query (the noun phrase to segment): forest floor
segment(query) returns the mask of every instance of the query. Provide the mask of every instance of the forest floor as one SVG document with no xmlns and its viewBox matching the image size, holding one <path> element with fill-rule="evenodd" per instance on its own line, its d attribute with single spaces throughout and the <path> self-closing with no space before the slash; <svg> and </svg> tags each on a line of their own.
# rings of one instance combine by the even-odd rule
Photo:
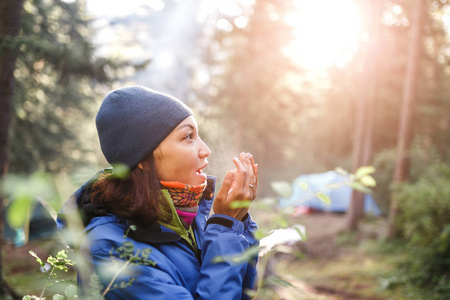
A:
<svg viewBox="0 0 450 300">
<path fill-rule="evenodd" d="M 361 222 L 358 234 L 349 234 L 344 232 L 346 219 L 345 214 L 325 213 L 313 213 L 295 218 L 291 221 L 306 227 L 307 240 L 299 242 L 294 246 L 294 252 L 290 254 L 278 253 L 268 259 L 275 265 L 275 274 L 288 283 L 274 285 L 271 292 L 262 293 L 258 299 L 312 299 L 343 300 L 362 299 L 373 300 L 404 299 L 402 288 L 392 289 L 386 289 L 390 273 L 397 263 L 403 259 L 402 254 L 396 254 L 380 251 L 380 247 L 387 234 L 387 220 L 383 218 L 370 218 Z"/>
</svg>

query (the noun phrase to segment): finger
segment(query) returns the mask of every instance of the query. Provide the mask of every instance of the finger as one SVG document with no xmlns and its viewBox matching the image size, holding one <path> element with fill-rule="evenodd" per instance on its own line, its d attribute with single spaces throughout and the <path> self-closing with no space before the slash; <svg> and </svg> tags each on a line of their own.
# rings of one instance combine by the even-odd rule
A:
<svg viewBox="0 0 450 300">
<path fill-rule="evenodd" d="M 246 182 L 247 170 L 242 161 L 242 155 L 240 155 L 240 158 L 235 157 L 234 159 L 233 157 L 233 161 L 236 167 L 237 171 L 237 175 L 235 184 L 234 189 L 242 192 L 244 188 L 244 186 Z"/>
<path fill-rule="evenodd" d="M 258 166 L 259 168 L 258 164 L 255 164 L 256 173 L 255 174 L 255 182 L 257 186 L 258 184 L 258 178 L 259 170 Z"/>
<path fill-rule="evenodd" d="M 233 171 L 228 171 L 225 177 L 221 187 L 216 196 L 216 200 L 223 201 L 225 201 L 232 185 L 234 181 L 235 175 Z"/>
<path fill-rule="evenodd" d="M 255 199 L 257 195 L 258 179 L 258 164 L 254 164 L 254 170 L 256 170 L 255 173 L 255 177 L 254 192 L 254 197 Z"/>
<path fill-rule="evenodd" d="M 253 179 L 254 181 L 255 191 L 258 184 L 258 176 L 259 172 L 258 168 L 258 164 L 256 164 L 254 160 L 253 155 L 250 154 L 250 158 L 252 166 L 252 168 L 254 175 L 254 179 Z"/>
<path fill-rule="evenodd" d="M 241 160 L 243 164 L 246 169 L 246 178 L 244 186 L 244 193 L 246 193 L 251 199 L 251 197 L 253 193 L 251 185 L 253 186 L 252 182 L 254 182 L 253 178 L 254 176 L 249 155 L 249 153 L 241 153 Z"/>
<path fill-rule="evenodd" d="M 249 155 L 251 166 L 253 173 L 253 177 L 251 181 L 252 186 L 253 184 L 252 195 L 252 199 L 255 199 L 258 191 L 258 164 L 256 164 L 252 154 L 249 153 Z"/>
<path fill-rule="evenodd" d="M 247 178 L 247 184 L 248 184 L 250 200 L 253 200 L 255 197 L 255 187 L 256 189 L 255 182 L 255 176 L 252 163 L 251 154 L 249 153 L 248 152 L 245 156 L 245 160 L 247 167 L 248 171 Z"/>
<path fill-rule="evenodd" d="M 253 172 L 251 166 L 250 158 L 248 153 L 241 153 L 240 159 L 241 157 L 241 162 L 242 162 L 247 172 L 247 179 L 246 177 L 247 183 L 250 183 L 250 180 L 253 176 Z"/>
<path fill-rule="evenodd" d="M 252 155 L 249 153 L 247 153 L 247 157 L 246 162 L 247 162 L 248 168 L 252 176 L 254 175 L 254 172 L 252 162 Z"/>
<path fill-rule="evenodd" d="M 236 185 L 236 181 L 238 172 L 237 169 L 235 169 L 232 171 L 234 174 L 233 182 L 231 186 L 230 191 L 233 190 Z"/>
<path fill-rule="evenodd" d="M 250 158 L 252 166 L 253 173 L 255 174 L 256 180 L 258 176 L 258 164 L 256 164 L 254 160 L 253 155 L 250 154 Z"/>
<path fill-rule="evenodd" d="M 246 180 L 243 191 L 243 196 L 246 200 L 250 200 L 250 201 L 254 200 L 256 196 L 256 192 L 254 183 L 255 183 L 254 177 L 255 177 L 251 160 L 250 155 L 249 153 L 244 153 L 240 156 L 242 157 L 242 161 L 246 167 L 247 169 L 247 173 Z"/>
</svg>

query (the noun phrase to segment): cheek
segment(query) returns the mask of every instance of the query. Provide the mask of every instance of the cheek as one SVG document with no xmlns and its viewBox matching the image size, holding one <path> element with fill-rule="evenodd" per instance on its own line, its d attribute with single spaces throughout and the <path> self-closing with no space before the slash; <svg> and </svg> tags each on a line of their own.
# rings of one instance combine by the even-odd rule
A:
<svg viewBox="0 0 450 300">
<path fill-rule="evenodd" d="M 182 153 L 178 153 L 177 157 L 172 157 L 172 160 L 170 164 L 170 172 L 172 177 L 177 178 L 177 180 L 187 183 L 190 181 L 191 177 L 195 175 L 195 170 L 194 170 L 197 166 L 197 161 L 193 155 L 189 152 Z"/>
<path fill-rule="evenodd" d="M 187 172 L 191 170 L 194 165 L 191 158 L 186 155 L 184 156 L 180 156 L 176 158 L 174 158 L 171 164 L 171 168 L 174 172 L 178 172 L 181 174 L 187 173 Z"/>
<path fill-rule="evenodd" d="M 160 180 L 177 181 L 181 182 L 190 183 L 192 179 L 192 176 L 195 176 L 195 170 L 198 166 L 198 162 L 196 152 L 189 147 L 181 147 L 173 146 L 169 149 L 165 149 L 157 154 L 155 152 L 155 165 L 158 176 Z"/>
<path fill-rule="evenodd" d="M 170 152 L 165 152 L 164 155 L 160 155 L 156 160 L 156 170 L 158 175 L 161 180 L 174 180 L 181 175 L 186 171 L 186 159 L 181 155 L 177 155 L 176 151 L 172 151 Z"/>
</svg>

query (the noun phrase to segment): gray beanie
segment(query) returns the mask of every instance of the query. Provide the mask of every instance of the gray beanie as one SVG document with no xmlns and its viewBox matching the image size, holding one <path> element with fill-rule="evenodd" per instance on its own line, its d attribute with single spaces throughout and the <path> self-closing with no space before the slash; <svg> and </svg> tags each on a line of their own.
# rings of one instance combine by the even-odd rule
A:
<svg viewBox="0 0 450 300">
<path fill-rule="evenodd" d="M 110 164 L 119 163 L 124 164 L 130 168 L 133 168 L 152 151 L 170 134 L 173 129 L 185 119 L 193 114 L 191 110 L 183 103 L 179 100 L 171 96 L 140 86 L 130 86 L 111 91 L 105 97 L 96 116 L 96 125 L 102 151 L 105 157 Z"/>
</svg>

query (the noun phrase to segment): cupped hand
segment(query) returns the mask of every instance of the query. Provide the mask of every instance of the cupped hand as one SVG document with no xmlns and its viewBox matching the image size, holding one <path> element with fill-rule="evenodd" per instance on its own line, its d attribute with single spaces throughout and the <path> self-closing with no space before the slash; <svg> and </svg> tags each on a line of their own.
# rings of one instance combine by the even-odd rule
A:
<svg viewBox="0 0 450 300">
<path fill-rule="evenodd" d="M 244 205 L 237 205 L 234 209 L 231 204 L 236 201 L 252 201 L 256 198 L 258 181 L 258 165 L 255 163 L 252 155 L 248 153 L 241 153 L 238 158 L 236 157 L 232 159 L 236 167 L 236 170 L 230 170 L 226 175 L 221 188 L 217 194 L 214 202 L 213 209 L 215 213 L 228 215 L 238 220 L 242 220 L 246 216 L 250 204 L 242 203 Z"/>
</svg>

